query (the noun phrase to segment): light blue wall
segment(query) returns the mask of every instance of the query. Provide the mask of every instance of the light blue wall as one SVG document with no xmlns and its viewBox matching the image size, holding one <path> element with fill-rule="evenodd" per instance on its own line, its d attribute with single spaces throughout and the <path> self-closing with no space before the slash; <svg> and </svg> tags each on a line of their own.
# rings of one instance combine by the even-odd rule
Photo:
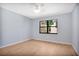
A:
<svg viewBox="0 0 79 59">
<path fill-rule="evenodd" d="M 1 22 L 0 23 L 3 23 L 1 25 L 2 29 L 1 33 L 2 32 L 1 36 L 2 34 L 2 38 L 0 42 L 1 44 L 2 42 L 2 46 L 4 46 L 11 43 L 21 41 L 19 40 L 29 39 L 32 35 L 31 36 L 32 31 L 31 33 L 32 29 L 31 28 L 32 24 L 32 20 L 29 18 L 15 13 L 2 8 L 1 7 L 1 12 L 0 17 L 2 17 L 0 20 Z"/>
<path fill-rule="evenodd" d="M 1 37 L 2 29 L 2 25 L 1 27 L 2 23 L 1 25 L 2 22 L 1 17 L 2 19 L 1 14 L 1 7 L 0 10 L 0 47 L 2 44 L 2 35 Z"/>
<path fill-rule="evenodd" d="M 72 44 L 77 53 L 79 54 L 79 5 L 77 3 L 77 5 L 73 11 L 72 16 L 73 16 L 72 20 L 73 18 L 73 25 L 72 23 L 73 27 L 73 37 L 72 35 L 73 38 L 73 42 L 72 40 L 73 44 Z"/>
<path fill-rule="evenodd" d="M 64 42 L 67 43 L 72 43 L 72 13 L 67 13 L 69 14 L 65 14 L 54 16 L 52 16 L 44 17 L 45 20 L 50 19 L 57 19 L 58 21 L 58 34 L 40 34 L 39 31 L 39 22 L 41 19 L 42 18 L 38 18 L 33 21 L 33 33 L 32 31 L 33 37 L 34 39 L 38 39 L 50 41 Z"/>
</svg>

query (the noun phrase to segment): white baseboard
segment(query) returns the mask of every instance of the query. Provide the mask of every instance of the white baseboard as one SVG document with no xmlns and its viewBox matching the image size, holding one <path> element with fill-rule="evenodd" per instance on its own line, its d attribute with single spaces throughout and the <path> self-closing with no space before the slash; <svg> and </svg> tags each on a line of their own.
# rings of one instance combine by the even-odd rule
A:
<svg viewBox="0 0 79 59">
<path fill-rule="evenodd" d="M 73 44 L 72 46 L 73 48 L 79 57 L 79 54 L 77 50 L 74 46 Z"/>
<path fill-rule="evenodd" d="M 4 46 L 1 46 L 0 48 L 3 48 L 14 45 L 21 43 L 25 41 L 32 40 L 31 38 L 29 39 L 19 40 L 21 41 L 11 43 Z M 63 44 L 70 45 L 71 45 L 73 44 L 65 42 L 53 41 L 41 39 L 32 39 L 34 40 L 38 40 L 51 42 Z"/>
<path fill-rule="evenodd" d="M 26 41 L 31 40 L 29 39 L 26 39 L 22 40 L 15 42 L 2 46 L 0 48 L 4 48 L 7 47 L 18 44 L 23 42 Z"/>
<path fill-rule="evenodd" d="M 53 41 L 41 39 L 35 39 L 33 40 L 38 40 L 45 41 L 57 43 L 69 45 L 72 45 L 72 43 L 64 42 L 57 41 Z"/>
</svg>

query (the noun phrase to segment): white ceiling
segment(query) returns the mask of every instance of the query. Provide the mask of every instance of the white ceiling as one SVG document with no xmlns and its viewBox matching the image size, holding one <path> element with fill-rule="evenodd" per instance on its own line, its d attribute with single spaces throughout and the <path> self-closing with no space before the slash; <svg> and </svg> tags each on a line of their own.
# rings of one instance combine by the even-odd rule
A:
<svg viewBox="0 0 79 59">
<path fill-rule="evenodd" d="M 41 10 L 39 13 L 35 13 L 34 10 L 34 8 L 35 4 L 33 3 L 15 3 L 17 4 L 13 3 L 7 3 L 5 4 L 0 4 L 0 6 L 4 8 L 17 13 L 28 17 L 33 18 L 44 16 L 53 15 L 57 15 L 61 14 L 68 13 L 72 12 L 73 9 L 76 4 L 72 3 L 44 3 L 41 7 L 40 6 Z M 42 4 L 37 4 L 40 5 Z"/>
</svg>

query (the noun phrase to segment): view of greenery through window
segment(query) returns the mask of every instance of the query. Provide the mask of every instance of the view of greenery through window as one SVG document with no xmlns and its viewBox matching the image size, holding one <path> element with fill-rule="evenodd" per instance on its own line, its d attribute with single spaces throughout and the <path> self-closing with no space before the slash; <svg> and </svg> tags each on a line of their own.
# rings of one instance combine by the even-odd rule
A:
<svg viewBox="0 0 79 59">
<path fill-rule="evenodd" d="M 57 21 L 55 20 L 44 20 L 40 21 L 40 33 L 57 33 Z"/>
</svg>

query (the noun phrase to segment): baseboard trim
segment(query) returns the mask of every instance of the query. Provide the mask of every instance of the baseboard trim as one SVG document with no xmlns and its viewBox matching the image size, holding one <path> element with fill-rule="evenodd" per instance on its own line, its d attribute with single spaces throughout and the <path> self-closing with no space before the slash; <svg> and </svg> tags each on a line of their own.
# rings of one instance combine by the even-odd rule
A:
<svg viewBox="0 0 79 59">
<path fill-rule="evenodd" d="M 39 40 L 44 41 L 57 43 L 62 44 L 69 45 L 73 45 L 71 43 L 63 42 L 56 41 L 52 41 L 41 39 L 30 39 L 32 38 L 28 39 L 20 40 L 21 41 L 11 43 L 4 46 L 1 46 L 0 48 L 3 48 L 8 47 L 14 45 L 21 43 L 25 41 L 34 40 Z"/>
<path fill-rule="evenodd" d="M 78 56 L 79 56 L 79 54 L 75 47 L 72 45 L 73 48 Z"/>
<path fill-rule="evenodd" d="M 31 39 L 26 39 L 22 40 L 15 42 L 8 44 L 4 46 L 1 46 L 0 48 L 3 48 L 8 47 L 14 45 L 21 43 L 25 41 L 29 41 Z"/>
<path fill-rule="evenodd" d="M 37 40 L 46 41 L 56 43 L 67 45 L 72 45 L 72 43 L 64 42 L 57 41 L 53 41 L 41 39 L 34 39 L 32 40 Z"/>
</svg>

